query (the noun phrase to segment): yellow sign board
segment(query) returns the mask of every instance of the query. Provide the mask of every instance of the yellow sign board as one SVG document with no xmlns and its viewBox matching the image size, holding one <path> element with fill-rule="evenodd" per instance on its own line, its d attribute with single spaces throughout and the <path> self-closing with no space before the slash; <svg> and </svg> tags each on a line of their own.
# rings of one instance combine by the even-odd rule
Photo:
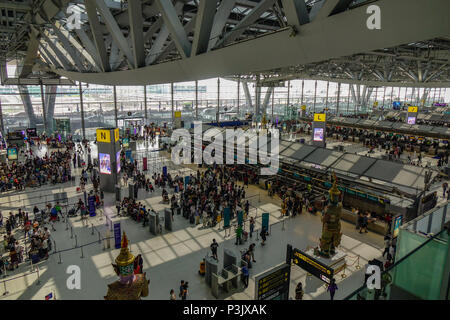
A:
<svg viewBox="0 0 450 320">
<path fill-rule="evenodd" d="M 116 142 L 118 141 L 120 137 L 119 133 L 119 129 L 118 128 L 114 130 L 114 132 L 115 142 Z"/>
<path fill-rule="evenodd" d="M 100 142 L 110 143 L 111 142 L 110 131 L 111 130 L 106 130 L 98 129 L 97 132 L 97 141 Z"/>
<path fill-rule="evenodd" d="M 315 113 L 314 116 L 314 121 L 317 122 L 325 122 L 326 120 L 326 114 L 324 113 Z"/>
<path fill-rule="evenodd" d="M 177 118 L 181 118 L 181 111 L 175 111 L 174 117 Z"/>
<path fill-rule="evenodd" d="M 408 112 L 411 113 L 417 113 L 418 111 L 418 107 L 416 106 L 412 106 L 408 107 Z"/>
<path fill-rule="evenodd" d="M 301 110 L 304 110 L 302 111 L 306 110 L 306 105 L 302 105 L 301 108 Z"/>
</svg>

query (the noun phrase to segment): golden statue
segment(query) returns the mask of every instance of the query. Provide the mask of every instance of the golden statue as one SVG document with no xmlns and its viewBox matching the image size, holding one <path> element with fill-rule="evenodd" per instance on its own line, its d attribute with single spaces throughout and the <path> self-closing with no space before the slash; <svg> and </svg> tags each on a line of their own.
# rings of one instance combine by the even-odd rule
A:
<svg viewBox="0 0 450 320">
<path fill-rule="evenodd" d="M 333 172 L 333 183 L 332 187 L 329 191 L 329 203 L 325 210 L 322 219 L 323 226 L 322 229 L 322 235 L 320 239 L 320 251 L 317 247 L 315 250 L 315 253 L 328 258 L 329 257 L 335 254 L 335 250 L 340 244 L 342 235 L 341 230 L 341 225 L 340 221 L 342 214 L 342 204 L 339 202 L 341 193 L 337 187 L 337 179 L 335 174 Z"/>
<path fill-rule="evenodd" d="M 108 290 L 107 295 L 103 297 L 106 300 L 140 300 L 140 298 L 148 296 L 149 291 L 148 289 L 150 280 L 146 280 L 146 273 L 134 274 L 134 269 L 135 257 L 130 252 L 128 248 L 128 240 L 124 231 L 123 233 L 120 253 L 115 260 L 116 264 L 112 264 L 115 273 L 121 278 L 108 286 Z"/>
</svg>

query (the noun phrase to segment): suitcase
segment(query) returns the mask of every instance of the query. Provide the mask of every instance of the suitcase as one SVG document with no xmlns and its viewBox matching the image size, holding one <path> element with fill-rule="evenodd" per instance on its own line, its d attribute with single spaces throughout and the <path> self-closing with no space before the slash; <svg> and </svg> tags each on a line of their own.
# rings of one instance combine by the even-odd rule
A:
<svg viewBox="0 0 450 320">
<path fill-rule="evenodd" d="M 190 223 L 193 224 L 194 224 L 195 220 L 194 221 L 194 217 L 192 214 L 189 218 Z"/>
</svg>

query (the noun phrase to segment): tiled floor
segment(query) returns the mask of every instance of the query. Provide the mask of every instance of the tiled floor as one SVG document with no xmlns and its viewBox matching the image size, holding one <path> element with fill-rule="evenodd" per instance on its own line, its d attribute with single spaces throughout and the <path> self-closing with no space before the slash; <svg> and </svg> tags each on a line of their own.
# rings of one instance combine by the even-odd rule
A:
<svg viewBox="0 0 450 320">
<path fill-rule="evenodd" d="M 127 218 L 115 216 L 114 194 L 105 194 L 105 210 L 100 210 L 96 217 L 90 217 L 86 227 L 78 217 L 70 218 L 67 224 L 59 222 L 52 234 L 57 250 L 67 250 L 57 254 L 52 254 L 48 260 L 39 263 L 39 285 L 37 279 L 37 273 L 23 276 L 36 266 L 24 263 L 12 275 L 9 271 L 5 280 L 22 277 L 6 282 L 6 289 L 9 293 L 0 297 L 2 299 L 42 299 L 52 291 L 58 299 L 102 299 L 106 292 L 107 284 L 117 280 L 111 264 L 118 254 L 119 249 L 104 249 L 105 242 L 98 243 L 99 238 L 111 235 L 107 229 L 105 215 L 114 221 L 120 221 L 121 227 L 128 235 L 131 249 L 133 254 L 141 253 L 144 260 L 144 270 L 150 278 L 150 294 L 146 299 L 168 299 L 170 289 L 178 290 L 180 280 L 190 281 L 189 299 L 214 299 L 203 278 L 198 275 L 199 264 L 209 251 L 209 246 L 213 238 L 219 242 L 219 269 L 222 261 L 223 249 L 227 248 L 238 254 L 252 242 L 257 244 L 255 255 L 256 262 L 250 270 L 251 278 L 285 261 L 286 244 L 290 244 L 302 250 L 317 246 L 321 231 L 320 217 L 305 213 L 294 218 L 280 219 L 279 200 L 268 197 L 266 192 L 255 186 L 249 186 L 247 193 L 252 205 L 250 215 L 257 216 L 256 231 L 261 227 L 261 213 L 270 212 L 271 232 L 266 245 L 262 247 L 256 239 L 257 233 L 244 245 L 235 246 L 233 236 L 227 236 L 220 226 L 204 229 L 200 226 L 194 226 L 181 216 L 175 215 L 172 232 L 163 231 L 163 235 L 153 236 L 147 228 Z M 383 241 L 382 237 L 373 233 L 359 234 L 353 225 L 342 221 L 342 230 L 344 234 L 340 248 L 347 253 L 349 267 L 345 271 L 347 277 L 343 278 L 338 274 L 337 279 L 338 289 L 335 299 L 342 299 L 362 284 L 364 264 L 372 258 L 381 256 Z M 0 195 L 0 207 L 33 206 L 42 197 L 61 191 L 67 192 L 72 204 L 82 195 L 76 192 L 76 186 L 70 184 L 46 186 L 39 190 L 17 194 Z M 316 278 L 309 276 L 297 266 L 293 266 L 291 278 L 291 297 L 298 282 L 302 280 L 305 292 L 304 299 L 328 299 L 324 283 Z M 151 195 L 140 189 L 138 199 L 158 212 L 169 206 L 161 203 L 160 189 Z M 69 276 L 66 272 L 69 265 L 78 265 L 81 271 L 81 290 L 68 290 L 66 283 Z M 247 290 L 230 294 L 221 293 L 220 299 L 254 299 L 254 283 L 251 279 Z M 192 165 L 183 168 L 171 165 L 169 169 L 188 174 Z M 161 164 L 155 161 L 155 169 L 161 170 Z M 5 284 L 0 284 L 0 293 L 3 293 Z M 358 256 L 361 269 L 356 269 Z M 151 153 L 158 157 L 163 154 Z M 82 253 L 80 245 L 84 245 Z"/>
</svg>

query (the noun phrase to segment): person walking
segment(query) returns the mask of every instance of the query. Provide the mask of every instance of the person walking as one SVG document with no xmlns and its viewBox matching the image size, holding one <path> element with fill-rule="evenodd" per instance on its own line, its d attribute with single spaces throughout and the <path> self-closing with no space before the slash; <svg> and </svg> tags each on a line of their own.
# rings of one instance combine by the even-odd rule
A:
<svg viewBox="0 0 450 320">
<path fill-rule="evenodd" d="M 384 257 L 385 254 L 389 254 L 389 249 L 391 244 L 391 240 L 389 235 L 386 235 L 384 239 L 385 248 L 382 255 Z"/>
<path fill-rule="evenodd" d="M 176 300 L 176 295 L 174 290 L 172 288 L 170 291 L 170 300 Z"/>
<path fill-rule="evenodd" d="M 253 231 L 254 233 L 255 221 L 255 220 L 252 216 L 250 219 L 250 233 L 249 235 L 251 239 L 252 236 Z"/>
<path fill-rule="evenodd" d="M 334 300 L 334 296 L 337 289 L 338 291 L 338 288 L 336 284 L 334 279 L 331 279 L 331 282 L 329 286 L 328 287 L 327 291 L 330 292 L 330 300 Z"/>
<path fill-rule="evenodd" d="M 249 247 L 248 251 L 250 254 L 252 261 L 252 262 L 256 263 L 254 256 L 255 245 L 256 247 L 255 243 L 252 243 Z"/>
<path fill-rule="evenodd" d="M 304 293 L 302 286 L 302 282 L 299 282 L 296 287 L 295 292 L 295 300 L 302 300 Z"/>
<path fill-rule="evenodd" d="M 213 258 L 217 261 L 218 261 L 217 253 L 217 249 L 219 245 L 218 244 L 214 238 L 213 241 L 211 245 L 210 246 Z"/>
<path fill-rule="evenodd" d="M 241 225 L 238 225 L 236 228 L 236 240 L 235 244 L 237 245 L 242 244 L 242 236 L 243 230 Z"/>
</svg>

